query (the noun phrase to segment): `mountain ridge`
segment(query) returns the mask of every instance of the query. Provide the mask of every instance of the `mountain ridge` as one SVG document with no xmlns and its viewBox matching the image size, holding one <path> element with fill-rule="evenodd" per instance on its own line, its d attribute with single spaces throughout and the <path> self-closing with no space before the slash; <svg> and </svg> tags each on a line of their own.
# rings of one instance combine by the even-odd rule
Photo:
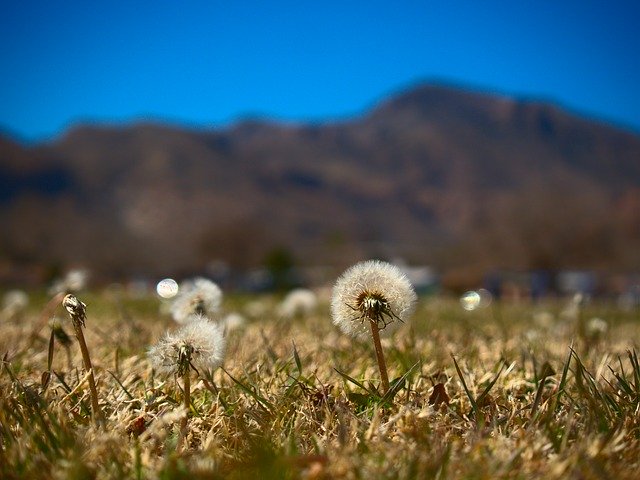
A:
<svg viewBox="0 0 640 480">
<path fill-rule="evenodd" d="M 640 146 L 640 136 L 576 116 L 556 106 L 435 85 L 423 85 L 381 101 L 363 116 L 335 123 L 288 124 L 252 119 L 221 129 L 188 129 L 147 122 L 121 126 L 76 126 L 54 141 L 29 148 L 0 136 L 0 185 L 14 185 L 0 201 L 0 219 L 10 233 L 1 245 L 7 263 L 35 261 L 55 264 L 87 263 L 108 275 L 196 269 L 210 260 L 223 259 L 238 269 L 259 265 L 271 249 L 285 246 L 301 263 L 343 265 L 368 256 L 402 256 L 415 263 L 430 263 L 442 269 L 465 269 L 476 272 L 492 268 L 640 268 Z M 56 216 L 79 227 L 71 233 L 55 223 Z M 59 181 L 55 189 L 37 176 L 47 172 Z"/>
</svg>

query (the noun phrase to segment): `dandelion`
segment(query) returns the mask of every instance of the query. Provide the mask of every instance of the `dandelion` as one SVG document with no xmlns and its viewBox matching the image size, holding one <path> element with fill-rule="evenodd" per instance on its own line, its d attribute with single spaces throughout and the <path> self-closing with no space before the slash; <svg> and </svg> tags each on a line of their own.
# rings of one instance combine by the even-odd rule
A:
<svg viewBox="0 0 640 480">
<path fill-rule="evenodd" d="M 241 329 L 246 325 L 246 318 L 239 313 L 235 312 L 231 312 L 223 319 L 222 323 L 226 332 L 229 332 Z"/>
<path fill-rule="evenodd" d="M 181 375 L 192 366 L 197 370 L 213 370 L 220 366 L 224 356 L 225 344 L 222 327 L 200 314 L 173 334 L 169 332 L 148 352 L 153 367 L 160 373 Z"/>
<path fill-rule="evenodd" d="M 179 323 L 184 323 L 188 322 L 198 315 L 210 316 L 219 312 L 222 299 L 222 292 L 218 285 L 208 279 L 202 278 L 197 278 L 191 281 L 185 282 L 180 286 L 179 293 L 176 297 L 171 307 L 171 312 L 175 321 Z"/>
<path fill-rule="evenodd" d="M 608 323 L 604 320 L 597 317 L 593 317 L 587 322 L 586 329 L 586 333 L 589 339 L 594 341 L 599 339 L 605 335 L 608 329 Z"/>
<path fill-rule="evenodd" d="M 248 316 L 253 319 L 258 319 L 266 316 L 270 314 L 273 307 L 272 303 L 270 299 L 264 298 L 260 298 L 249 301 L 245 306 L 244 310 L 247 315 Z"/>
<path fill-rule="evenodd" d="M 86 323 L 86 304 L 82 303 L 74 294 L 67 294 L 63 299 L 62 304 L 70 315 L 82 355 L 85 369 L 88 373 L 88 384 L 89 382 L 93 418 L 95 422 L 102 422 L 102 413 L 99 406 L 98 396 L 89 352 L 82 329 Z"/>
<path fill-rule="evenodd" d="M 2 311 L 0 312 L 0 316 L 9 320 L 19 319 L 27 308 L 29 303 L 29 297 L 23 290 L 10 290 L 3 295 L 2 302 Z"/>
<path fill-rule="evenodd" d="M 201 315 L 197 315 L 175 333 L 168 333 L 153 347 L 148 351 L 152 366 L 159 372 L 179 376 L 183 379 L 184 397 L 184 407 L 188 413 L 190 409 L 190 373 L 192 368 L 198 375 L 202 369 L 212 371 L 221 365 L 224 357 L 225 341 L 223 334 L 223 328 Z M 181 426 L 181 439 L 185 435 L 188 417 L 184 416 Z"/>
<path fill-rule="evenodd" d="M 389 335 L 413 313 L 417 297 L 413 288 L 406 276 L 396 267 L 385 262 L 371 260 L 354 265 L 339 277 L 334 287 L 331 304 L 332 321 L 345 333 L 355 338 L 365 339 L 370 331 L 373 339 L 384 392 L 389 390 L 389 382 L 379 334 Z"/>
<path fill-rule="evenodd" d="M 312 313 L 317 307 L 318 302 L 316 294 L 310 290 L 301 288 L 290 291 L 279 306 L 279 311 L 280 315 L 286 318 L 293 318 L 297 316 L 303 316 Z"/>
<path fill-rule="evenodd" d="M 70 293 L 76 293 L 86 288 L 89 277 L 89 271 L 82 269 L 73 269 L 66 273 L 64 277 L 55 281 L 49 290 L 49 294 L 56 295 L 61 293 L 65 294 Z"/>
</svg>

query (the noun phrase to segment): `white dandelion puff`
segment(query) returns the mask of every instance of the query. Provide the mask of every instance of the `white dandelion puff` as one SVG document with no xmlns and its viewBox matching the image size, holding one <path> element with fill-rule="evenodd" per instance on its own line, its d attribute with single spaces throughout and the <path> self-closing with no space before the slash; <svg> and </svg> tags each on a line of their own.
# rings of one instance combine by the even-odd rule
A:
<svg viewBox="0 0 640 480">
<path fill-rule="evenodd" d="M 239 313 L 235 312 L 231 312 L 225 316 L 222 322 L 224 326 L 226 332 L 229 332 L 241 329 L 246 325 L 246 318 Z"/>
<path fill-rule="evenodd" d="M 348 269 L 338 279 L 333 290 L 331 305 L 332 322 L 346 334 L 356 338 L 364 339 L 368 337 L 370 329 L 367 319 L 373 318 L 382 334 L 389 335 L 402 323 L 410 317 L 414 310 L 417 297 L 413 288 L 406 275 L 395 266 L 388 263 L 375 260 L 371 260 L 356 264 Z"/>
<path fill-rule="evenodd" d="M 0 313 L 1 318 L 12 319 L 19 318 L 22 313 L 26 310 L 29 304 L 29 297 L 23 290 L 10 290 L 4 294 L 2 301 L 2 310 Z"/>
<path fill-rule="evenodd" d="M 182 327 L 174 333 L 169 332 L 154 346 L 149 351 L 149 356 L 152 366 L 160 373 L 181 375 L 188 374 L 189 368 L 194 368 L 198 370 L 214 370 L 222 364 L 225 350 L 225 341 L 222 327 L 205 317 L 200 315 Z"/>
<path fill-rule="evenodd" d="M 245 305 L 244 310 L 247 316 L 253 319 L 258 319 L 266 316 L 270 314 L 273 308 L 271 300 L 267 298 L 259 298 L 249 302 Z"/>
<path fill-rule="evenodd" d="M 278 308 L 279 313 L 282 317 L 291 318 L 308 315 L 314 312 L 318 304 L 318 300 L 316 295 L 313 291 L 302 288 L 291 290 L 288 294 L 287 294 L 281 303 Z"/>
<path fill-rule="evenodd" d="M 84 269 L 74 269 L 69 271 L 68 271 L 64 277 L 55 281 L 49 290 L 49 294 L 54 295 L 61 293 L 76 293 L 86 289 L 90 274 L 88 270 Z"/>
<path fill-rule="evenodd" d="M 179 289 L 179 292 L 171 306 L 171 310 L 172 316 L 177 323 L 185 323 L 194 319 L 196 315 L 213 316 L 219 312 L 222 300 L 222 292 L 218 285 L 208 279 L 202 278 L 197 278 L 191 281 L 183 282 Z"/>
<path fill-rule="evenodd" d="M 181 449 L 187 432 L 188 416 L 191 406 L 191 382 L 190 377 L 192 368 L 200 375 L 200 371 L 212 371 L 221 365 L 223 361 L 225 348 L 225 340 L 222 326 L 212 322 L 207 318 L 198 314 L 193 320 L 183 326 L 176 333 L 168 333 L 153 347 L 149 351 L 149 355 L 152 366 L 161 373 L 172 374 L 181 377 L 183 384 L 183 406 L 187 414 L 181 419 L 180 434 L 178 441 L 178 449 Z"/>
<path fill-rule="evenodd" d="M 380 374 L 383 393 L 387 392 L 390 387 L 386 365 L 380 339 L 380 333 L 390 334 L 394 330 L 413 313 L 417 297 L 413 288 L 407 277 L 396 267 L 385 262 L 372 260 L 360 263 L 348 269 L 337 281 L 334 287 L 331 305 L 332 321 L 345 333 L 356 338 L 366 338 L 369 331 L 373 341 Z"/>
<path fill-rule="evenodd" d="M 604 320 L 598 317 L 594 317 L 589 320 L 586 327 L 587 333 L 588 336 L 595 339 L 599 338 L 606 334 L 608 329 L 608 323 Z"/>
</svg>

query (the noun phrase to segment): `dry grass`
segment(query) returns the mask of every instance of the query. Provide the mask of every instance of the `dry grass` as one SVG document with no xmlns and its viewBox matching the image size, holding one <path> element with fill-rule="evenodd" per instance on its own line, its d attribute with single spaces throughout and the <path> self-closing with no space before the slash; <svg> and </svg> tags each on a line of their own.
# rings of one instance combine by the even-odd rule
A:
<svg viewBox="0 0 640 480">
<path fill-rule="evenodd" d="M 380 398 L 376 389 L 379 377 L 372 345 L 355 342 L 339 334 L 330 322 L 326 305 L 314 316 L 288 321 L 280 320 L 266 297 L 266 314 L 229 334 L 225 365 L 208 380 L 192 378 L 192 403 L 185 449 L 177 450 L 180 419 L 185 414 L 178 380 L 154 376 L 144 352 L 173 322 L 159 314 L 155 300 L 117 302 L 110 296 L 79 295 L 88 306 L 86 336 L 96 374 L 100 403 L 106 417 L 106 427 L 92 425 L 90 398 L 77 345 L 71 345 L 71 366 L 62 347 L 57 343 L 48 388 L 41 388 L 48 363 L 49 327 L 37 328 L 42 321 L 38 308 L 19 319 L 0 324 L 0 355 L 5 355 L 0 380 L 0 478 L 368 478 L 637 478 L 640 467 L 640 369 L 634 351 L 640 338 L 638 313 L 624 313 L 603 305 L 589 305 L 578 318 L 561 318 L 560 305 L 532 306 L 503 305 L 476 312 L 463 312 L 456 302 L 423 298 L 411 324 L 383 343 L 389 366 L 393 394 Z M 596 315 L 608 321 L 609 331 L 601 338 L 579 335 L 586 320 Z M 241 312 L 253 300 L 233 299 L 226 304 Z M 68 320 L 59 308 L 56 315 L 70 333 Z"/>
</svg>

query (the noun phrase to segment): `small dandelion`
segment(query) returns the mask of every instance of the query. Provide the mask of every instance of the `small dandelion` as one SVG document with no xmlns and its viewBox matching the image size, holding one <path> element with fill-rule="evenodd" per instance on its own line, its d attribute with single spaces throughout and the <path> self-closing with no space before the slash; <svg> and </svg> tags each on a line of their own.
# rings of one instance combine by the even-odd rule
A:
<svg viewBox="0 0 640 480">
<path fill-rule="evenodd" d="M 181 377 L 183 381 L 184 395 L 184 407 L 188 413 L 191 407 L 190 394 L 190 374 L 192 369 L 199 375 L 201 371 L 207 370 L 212 371 L 221 365 L 224 357 L 225 341 L 223 334 L 223 328 L 202 315 L 198 315 L 174 333 L 168 333 L 153 347 L 149 351 L 149 355 L 152 366 L 160 373 L 171 374 Z M 185 416 L 181 423 L 181 437 L 180 444 L 186 433 L 188 416 Z"/>
<path fill-rule="evenodd" d="M 55 281 L 49 290 L 49 294 L 56 295 L 61 293 L 65 294 L 70 293 L 76 293 L 86 288 L 88 282 L 89 276 L 88 270 L 80 269 L 75 269 L 68 271 L 64 277 Z"/>
<path fill-rule="evenodd" d="M 230 332 L 244 328 L 246 324 L 246 320 L 244 316 L 239 313 L 235 312 L 231 312 L 225 316 L 221 323 L 224 325 L 225 332 Z"/>
<path fill-rule="evenodd" d="M 389 390 L 389 382 L 379 334 L 390 334 L 413 313 L 417 296 L 407 277 L 396 267 L 385 262 L 371 260 L 354 265 L 343 273 L 334 286 L 331 304 L 332 321 L 345 333 L 355 338 L 365 339 L 370 331 L 373 339 L 384 392 Z"/>
<path fill-rule="evenodd" d="M 2 309 L 0 312 L 0 317 L 10 320 L 18 320 L 27 308 L 29 304 L 29 298 L 26 292 L 19 290 L 10 290 L 3 295 L 2 302 Z"/>
<path fill-rule="evenodd" d="M 171 306 L 171 310 L 172 316 L 176 322 L 181 323 L 189 322 L 195 316 L 200 315 L 211 316 L 219 312 L 222 299 L 222 292 L 218 285 L 208 279 L 202 278 L 197 278 L 193 280 L 185 282 L 179 287 L 179 292 Z"/>
<path fill-rule="evenodd" d="M 267 298 L 259 298 L 250 301 L 245 305 L 244 310 L 247 316 L 253 319 L 259 319 L 266 316 L 270 314 L 273 308 L 272 302 Z"/>
<path fill-rule="evenodd" d="M 153 367 L 160 373 L 181 375 L 191 367 L 197 370 L 213 370 L 220 366 L 224 357 L 225 345 L 222 327 L 200 314 L 173 334 L 169 332 L 153 347 L 149 351 L 149 356 Z"/>
<path fill-rule="evenodd" d="M 586 332 L 587 336 L 590 340 L 595 341 L 603 337 L 607 333 L 608 327 L 608 323 L 601 318 L 593 317 L 587 323 L 586 328 Z"/>
<path fill-rule="evenodd" d="M 283 317 L 290 319 L 299 316 L 309 315 L 317 308 L 318 302 L 317 296 L 313 291 L 302 288 L 291 290 L 288 294 L 287 294 L 281 303 L 278 308 L 279 314 Z"/>
</svg>

